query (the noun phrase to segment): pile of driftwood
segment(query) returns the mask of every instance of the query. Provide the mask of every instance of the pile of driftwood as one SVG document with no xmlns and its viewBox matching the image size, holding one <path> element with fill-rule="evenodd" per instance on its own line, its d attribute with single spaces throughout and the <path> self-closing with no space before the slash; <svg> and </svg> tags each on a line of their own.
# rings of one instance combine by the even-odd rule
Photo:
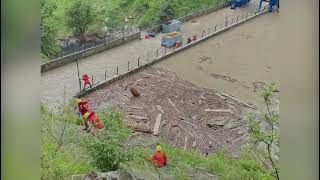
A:
<svg viewBox="0 0 320 180">
<path fill-rule="evenodd" d="M 215 152 L 223 146 L 228 146 L 231 150 L 236 149 L 247 135 L 246 124 L 243 118 L 243 112 L 244 108 L 255 109 L 252 105 L 246 103 L 230 95 L 223 93 L 219 93 L 212 90 L 199 88 L 190 83 L 177 78 L 173 73 L 158 69 L 149 68 L 105 87 L 105 88 L 88 95 L 87 97 L 93 108 L 102 109 L 108 106 L 122 106 L 126 111 L 126 122 L 136 135 L 144 135 L 161 136 L 167 138 L 174 144 L 185 149 L 191 148 L 203 154 L 207 154 L 211 152 Z"/>
</svg>

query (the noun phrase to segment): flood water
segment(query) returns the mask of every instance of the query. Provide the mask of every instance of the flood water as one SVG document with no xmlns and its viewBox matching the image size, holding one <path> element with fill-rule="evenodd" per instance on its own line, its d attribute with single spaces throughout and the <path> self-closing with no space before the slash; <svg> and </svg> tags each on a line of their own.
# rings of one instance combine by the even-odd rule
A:
<svg viewBox="0 0 320 180">
<path fill-rule="evenodd" d="M 183 65 L 189 67 L 193 70 L 202 66 L 211 67 L 212 73 L 216 68 L 219 59 L 221 67 L 224 62 L 226 67 L 234 68 L 235 71 L 241 60 L 236 56 L 248 56 L 248 60 L 254 57 L 250 55 L 256 54 L 262 50 L 255 50 L 254 47 L 257 41 L 265 41 L 265 46 L 270 46 L 265 35 L 255 34 L 266 30 L 265 26 L 270 25 L 275 27 L 274 16 L 269 14 L 270 17 L 258 17 L 254 25 L 246 24 L 242 25 L 234 30 L 236 34 L 224 33 L 213 40 L 192 48 L 192 49 L 182 53 L 161 64 L 161 66 L 170 65 L 171 62 L 174 66 L 173 70 L 182 76 L 185 71 L 179 63 L 179 59 L 185 59 Z M 148 58 L 159 56 L 164 53 L 164 48 L 160 46 L 161 38 L 161 33 L 156 38 L 137 40 L 131 42 L 101 53 L 79 60 L 79 67 L 80 75 L 86 73 L 94 77 L 95 83 L 105 80 L 105 73 L 108 79 L 115 75 L 118 66 L 120 74 L 128 70 L 128 63 L 130 69 L 137 66 L 137 60 L 140 56 L 140 64 L 146 62 Z M 41 100 L 47 104 L 52 105 L 58 102 L 62 102 L 65 88 L 70 97 L 79 92 L 79 83 L 76 63 L 74 62 L 41 74 Z M 239 19 L 248 12 L 253 12 L 258 6 L 258 1 L 252 1 L 246 6 L 232 10 L 228 7 L 216 11 L 207 15 L 194 19 L 197 21 L 183 23 L 182 30 L 184 37 L 184 42 L 189 35 L 194 34 L 201 35 L 204 29 L 207 33 L 214 30 L 215 25 L 222 27 L 225 23 L 225 19 L 235 18 L 239 15 Z M 212 56 L 212 65 L 205 66 L 206 63 L 196 64 L 197 60 L 203 56 Z M 191 82 L 200 81 L 197 84 L 201 85 L 202 82 L 206 81 L 210 82 L 213 78 L 208 76 L 206 80 L 199 77 L 199 79 L 195 78 Z M 246 45 L 241 44 L 244 38 L 250 49 L 251 47 L 251 54 L 242 50 Z M 219 85 L 232 87 L 231 84 L 220 82 L 220 85 L 216 82 L 215 86 Z M 220 73 L 233 75 L 237 78 L 236 74 L 231 74 L 226 71 L 217 71 L 216 74 Z M 275 29 L 271 28 L 267 28 L 270 34 L 274 33 Z M 206 68 L 204 68 L 205 71 L 196 70 L 195 73 L 201 73 L 205 74 Z M 246 68 L 244 68 L 240 71 L 245 74 Z M 208 45 L 206 48 L 198 48 Z M 171 60 L 176 58 L 176 62 Z M 248 45 L 252 43 L 252 47 Z M 246 79 L 244 77 L 239 79 Z"/>
<path fill-rule="evenodd" d="M 280 15 L 277 13 L 268 13 L 252 20 L 242 25 L 232 29 L 218 36 L 212 38 L 200 44 L 155 65 L 155 67 L 159 67 L 167 69 L 174 72 L 183 79 L 191 82 L 199 86 L 218 90 L 218 91 L 232 95 L 245 102 L 253 104 L 257 106 L 261 106 L 261 99 L 257 93 L 254 92 L 254 84 L 275 82 L 279 90 L 280 71 L 279 67 L 283 67 L 287 62 L 282 59 L 278 56 L 272 56 L 281 48 L 278 42 L 279 26 L 279 21 Z"/>
</svg>

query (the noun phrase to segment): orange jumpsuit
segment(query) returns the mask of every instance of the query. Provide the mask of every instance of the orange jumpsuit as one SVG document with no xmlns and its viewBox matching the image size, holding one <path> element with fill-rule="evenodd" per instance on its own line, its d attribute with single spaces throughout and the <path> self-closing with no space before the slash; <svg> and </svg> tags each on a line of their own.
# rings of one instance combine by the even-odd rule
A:
<svg viewBox="0 0 320 180">
<path fill-rule="evenodd" d="M 87 84 L 88 85 L 90 86 L 91 85 L 89 76 L 87 74 L 83 74 L 82 79 L 84 83 L 84 90 Z"/>
<path fill-rule="evenodd" d="M 156 167 L 162 167 L 166 165 L 167 158 L 165 154 L 165 153 L 157 151 L 158 152 L 156 152 L 149 158 L 147 159 L 151 160 Z"/>
<path fill-rule="evenodd" d="M 104 127 L 104 125 L 102 121 L 98 118 L 94 112 L 91 112 L 88 117 L 90 122 L 93 123 L 94 127 L 94 128 L 99 129 L 103 129 Z"/>
</svg>

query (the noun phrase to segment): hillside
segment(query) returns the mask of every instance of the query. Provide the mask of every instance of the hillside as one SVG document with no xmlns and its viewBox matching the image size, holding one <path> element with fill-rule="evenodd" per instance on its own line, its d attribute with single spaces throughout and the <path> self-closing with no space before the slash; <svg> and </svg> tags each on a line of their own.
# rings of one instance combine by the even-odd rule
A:
<svg viewBox="0 0 320 180">
<path fill-rule="evenodd" d="M 106 25 L 112 28 L 116 28 L 123 27 L 125 23 L 125 17 L 131 17 L 135 19 L 130 19 L 129 24 L 141 27 L 149 26 L 151 25 L 160 23 L 160 15 L 159 17 L 160 9 L 163 8 L 170 7 L 172 10 L 172 16 L 177 17 L 183 16 L 187 13 L 189 14 L 191 13 L 209 6 L 215 6 L 227 1 L 225 0 L 173 0 L 169 1 L 165 0 L 151 0 L 147 1 L 143 0 L 91 0 L 90 3 L 94 8 L 96 12 L 95 21 L 94 23 L 90 25 L 89 31 L 94 32 L 98 32 Z M 58 27 L 58 37 L 60 38 L 73 34 L 66 28 L 65 21 L 66 11 L 71 5 L 72 1 L 62 0 L 46 0 L 49 1 L 54 1 L 56 4 L 56 9 L 54 13 L 53 13 L 55 25 Z"/>
</svg>

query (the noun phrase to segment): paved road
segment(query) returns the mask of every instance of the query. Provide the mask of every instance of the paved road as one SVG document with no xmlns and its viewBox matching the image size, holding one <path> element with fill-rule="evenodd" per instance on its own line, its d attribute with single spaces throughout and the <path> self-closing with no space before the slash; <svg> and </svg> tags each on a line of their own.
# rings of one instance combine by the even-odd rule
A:
<svg viewBox="0 0 320 180">
<path fill-rule="evenodd" d="M 79 61 L 79 65 L 80 73 L 86 73 L 94 76 L 94 80 L 96 83 L 105 79 L 105 73 L 107 70 L 108 78 L 116 74 L 116 67 L 119 66 L 119 72 L 127 71 L 128 61 L 130 61 L 130 67 L 136 66 L 138 57 L 141 57 L 142 61 L 147 59 L 148 55 L 152 57 L 156 56 L 156 50 L 158 49 L 159 54 L 164 53 L 164 48 L 160 46 L 161 34 L 159 34 L 156 38 L 145 40 L 136 40 L 126 44 L 101 53 L 85 58 Z M 79 91 L 79 86 L 76 63 L 74 62 L 41 74 L 41 96 L 42 102 L 52 105 L 62 101 L 65 88 L 70 97 Z M 221 26 L 225 24 L 225 18 L 234 18 L 240 15 L 240 16 L 248 12 L 251 12 L 258 7 L 258 1 L 255 0 L 243 7 L 233 10 L 228 7 L 224 8 L 203 16 L 196 18 L 196 22 L 186 22 L 181 26 L 185 41 L 187 36 L 197 33 L 199 37 L 204 29 L 207 33 L 209 29 L 213 30 L 215 25 Z"/>
</svg>

